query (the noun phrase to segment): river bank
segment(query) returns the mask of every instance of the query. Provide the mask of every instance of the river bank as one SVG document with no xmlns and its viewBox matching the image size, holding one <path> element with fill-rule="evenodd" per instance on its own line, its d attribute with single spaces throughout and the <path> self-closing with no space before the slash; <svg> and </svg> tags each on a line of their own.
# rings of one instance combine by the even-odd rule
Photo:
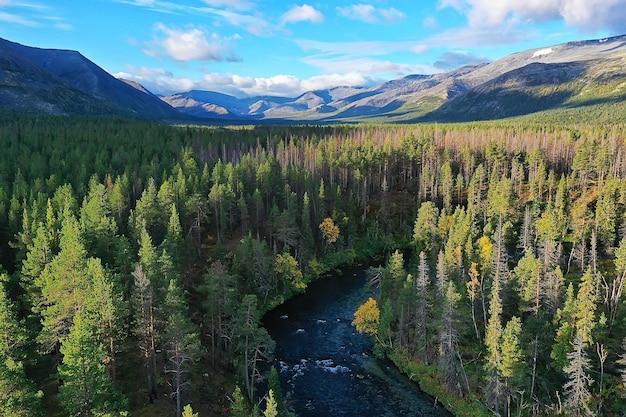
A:
<svg viewBox="0 0 626 417">
<path fill-rule="evenodd" d="M 310 417 L 322 415 L 347 416 L 395 416 L 414 415 L 440 417 L 451 415 L 440 405 L 435 404 L 434 398 L 424 393 L 390 361 L 374 357 L 373 342 L 369 337 L 357 333 L 351 323 L 358 306 L 374 293 L 366 287 L 365 270 L 357 270 L 349 270 L 338 276 L 326 277 L 311 283 L 305 294 L 297 295 L 266 314 L 263 319 L 264 325 L 276 343 L 275 359 L 287 405 L 301 417 Z"/>
</svg>

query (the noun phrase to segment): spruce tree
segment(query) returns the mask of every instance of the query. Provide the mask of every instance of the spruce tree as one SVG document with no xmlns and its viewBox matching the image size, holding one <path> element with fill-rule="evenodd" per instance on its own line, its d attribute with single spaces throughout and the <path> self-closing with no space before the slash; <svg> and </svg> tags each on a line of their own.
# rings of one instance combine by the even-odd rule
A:
<svg viewBox="0 0 626 417">
<path fill-rule="evenodd" d="M 263 414 L 264 417 L 277 417 L 278 415 L 278 408 L 277 403 L 274 397 L 272 388 L 268 391 L 268 395 L 266 403 L 266 408 Z"/>
<path fill-rule="evenodd" d="M 577 331 L 572 344 L 573 350 L 566 355 L 570 363 L 562 370 L 567 374 L 568 379 L 563 388 L 565 400 L 563 405 L 569 416 L 584 417 L 592 417 L 596 415 L 590 408 L 590 402 L 592 398 L 590 387 L 594 381 L 589 375 L 591 367 L 590 362 L 585 351 L 585 345 L 583 335 Z"/>
<path fill-rule="evenodd" d="M 58 370 L 59 376 L 63 383 L 59 388 L 59 400 L 70 417 L 123 416 L 128 415 L 128 406 L 125 400 L 115 388 L 107 376 L 105 367 L 103 363 L 106 353 L 99 343 L 95 334 L 93 318 L 87 313 L 80 311 L 74 316 L 73 325 L 69 334 L 62 342 L 61 349 L 63 356 L 63 361 Z"/>
<path fill-rule="evenodd" d="M 41 401 L 43 393 L 37 390 L 33 382 L 27 378 L 22 361 L 25 359 L 23 351 L 27 341 L 23 328 L 16 319 L 13 305 L 6 295 L 3 283 L 7 279 L 6 275 L 0 274 L 0 415 L 4 417 L 39 417 L 43 415 Z"/>
<path fill-rule="evenodd" d="M 193 363 L 200 358 L 200 350 L 199 335 L 196 327 L 190 319 L 183 291 L 174 280 L 170 280 L 165 301 L 166 323 L 164 339 L 165 339 L 167 362 L 165 366 L 165 372 L 172 388 L 172 397 L 176 402 L 176 417 L 182 417 L 182 397 L 185 390 L 190 384 L 190 375 L 193 370 Z"/>
<path fill-rule="evenodd" d="M 90 287 L 87 270 L 87 255 L 83 242 L 78 222 L 72 214 L 66 214 L 61 231 L 60 246 L 60 251 L 46 267 L 36 283 L 41 289 L 43 302 L 42 311 L 43 318 L 42 323 L 43 327 L 38 339 L 46 351 L 50 351 L 68 334 L 74 314 L 85 304 Z"/>
<path fill-rule="evenodd" d="M 232 396 L 233 400 L 231 407 L 231 417 L 249 417 L 249 413 L 247 403 L 243 395 L 239 386 L 237 385 L 234 391 Z"/>
</svg>

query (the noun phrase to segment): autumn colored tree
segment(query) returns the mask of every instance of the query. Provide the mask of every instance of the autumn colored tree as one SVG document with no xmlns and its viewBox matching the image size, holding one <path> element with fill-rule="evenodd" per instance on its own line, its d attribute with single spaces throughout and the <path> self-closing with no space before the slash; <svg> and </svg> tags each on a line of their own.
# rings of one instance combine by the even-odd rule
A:
<svg viewBox="0 0 626 417">
<path fill-rule="evenodd" d="M 322 234 L 322 236 L 326 244 L 326 248 L 330 247 L 338 240 L 340 231 L 338 226 L 336 226 L 332 218 L 327 217 L 320 223 L 319 228 Z"/>
<path fill-rule="evenodd" d="M 198 417 L 199 414 L 194 412 L 190 404 L 188 404 L 184 406 L 182 414 L 182 417 Z"/>
<path fill-rule="evenodd" d="M 379 343 L 380 341 L 378 335 L 380 323 L 380 311 L 375 300 L 371 297 L 358 308 L 354 315 L 355 317 L 352 323 L 356 328 L 359 333 L 364 333 L 375 338 Z"/>
</svg>

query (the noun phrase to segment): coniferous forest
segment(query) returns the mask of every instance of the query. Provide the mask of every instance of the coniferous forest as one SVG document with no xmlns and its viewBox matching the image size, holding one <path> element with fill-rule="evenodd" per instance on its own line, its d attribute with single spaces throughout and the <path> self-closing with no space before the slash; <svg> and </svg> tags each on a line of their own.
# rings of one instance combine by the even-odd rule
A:
<svg viewBox="0 0 626 417">
<path fill-rule="evenodd" d="M 626 296 L 626 128 L 622 126 L 560 126 L 510 122 L 446 125 L 269 126 L 241 127 L 177 126 L 121 119 L 7 114 L 0 118 L 0 414 L 6 417 L 117 416 L 289 416 L 271 360 L 274 343 L 262 325 L 263 314 L 319 279 L 330 279 L 342 269 L 362 263 L 379 295 L 355 311 L 354 326 L 374 339 L 376 354 L 385 355 L 456 416 L 623 416 L 626 411 Z"/>
</svg>

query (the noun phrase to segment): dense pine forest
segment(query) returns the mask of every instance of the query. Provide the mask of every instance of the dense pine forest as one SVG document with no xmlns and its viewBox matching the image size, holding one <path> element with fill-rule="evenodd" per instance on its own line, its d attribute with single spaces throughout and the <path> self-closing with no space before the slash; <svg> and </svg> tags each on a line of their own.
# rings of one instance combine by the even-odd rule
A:
<svg viewBox="0 0 626 417">
<path fill-rule="evenodd" d="M 424 389 L 457 416 L 622 416 L 626 411 L 626 309 L 623 292 L 626 278 L 626 127 L 568 127 L 507 123 L 405 125 L 208 127 L 180 126 L 110 118 L 75 118 L 9 114 L 0 117 L 0 415 L 8 417 L 109 416 L 289 416 L 272 361 L 273 342 L 262 325 L 262 314 L 302 291 L 315 279 L 330 279 L 343 268 L 363 263 L 379 295 L 356 310 L 354 326 L 376 339 L 375 352 L 389 357 Z"/>
</svg>

